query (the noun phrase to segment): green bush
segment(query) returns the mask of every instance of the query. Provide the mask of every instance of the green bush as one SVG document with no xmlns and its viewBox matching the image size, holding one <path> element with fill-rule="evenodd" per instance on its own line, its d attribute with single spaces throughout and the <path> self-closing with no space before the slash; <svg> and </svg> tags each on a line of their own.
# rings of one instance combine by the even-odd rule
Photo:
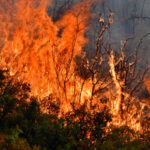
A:
<svg viewBox="0 0 150 150">
<path fill-rule="evenodd" d="M 40 106 L 36 99 L 37 98 L 30 98 L 28 94 L 30 91 L 29 85 L 18 83 L 13 84 L 13 83 L 8 76 L 4 76 L 5 71 L 0 71 L 0 150 L 85 150 L 124 150 L 148 150 L 150 146 L 148 142 L 147 143 L 135 138 L 137 134 L 130 130 L 129 128 L 125 127 L 114 129 L 111 133 L 106 136 L 105 129 L 107 122 L 111 120 L 111 116 L 110 116 L 108 111 L 106 109 L 102 112 L 96 112 L 92 114 L 86 111 L 82 105 L 80 108 L 76 109 L 71 113 L 66 114 L 63 118 L 57 118 L 57 116 L 41 113 Z M 73 121 L 76 119 L 78 121 Z"/>
</svg>

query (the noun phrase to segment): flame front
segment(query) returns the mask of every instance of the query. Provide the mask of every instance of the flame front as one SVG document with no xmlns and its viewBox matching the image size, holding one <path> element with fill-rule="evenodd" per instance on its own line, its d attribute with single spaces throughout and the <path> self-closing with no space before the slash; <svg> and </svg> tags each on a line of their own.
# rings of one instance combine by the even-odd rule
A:
<svg viewBox="0 0 150 150">
<path fill-rule="evenodd" d="M 82 48 L 87 44 L 88 40 L 84 35 L 88 28 L 88 22 L 91 16 L 90 10 L 91 6 L 89 1 L 84 1 L 79 3 L 64 13 L 64 15 L 58 20 L 54 22 L 52 20 L 48 15 L 46 9 L 48 4 L 51 4 L 46 0 L 13 0 L 15 1 L 7 0 L 0 0 L 0 60 L 1 62 L 0 67 L 3 69 L 7 68 L 10 72 L 10 75 L 15 77 L 17 80 L 30 83 L 32 95 L 35 95 L 42 98 L 52 94 L 56 100 L 59 98 L 61 102 L 61 111 L 64 112 L 71 110 L 70 104 L 74 101 L 77 105 L 83 104 L 87 99 L 91 100 L 92 99 L 97 106 L 97 112 L 102 106 L 98 98 L 92 98 L 92 90 L 95 77 L 92 79 L 84 79 L 78 76 L 75 70 L 76 66 L 74 61 L 77 55 L 82 54 Z M 114 83 L 111 87 L 108 86 L 108 91 L 100 95 L 109 98 L 108 105 L 114 118 L 113 121 L 115 125 L 120 125 L 127 124 L 138 130 L 140 129 L 140 122 L 137 123 L 137 118 L 139 119 L 141 114 L 136 118 L 134 120 L 134 115 L 137 110 L 134 104 L 131 110 L 129 115 L 128 113 L 128 120 L 124 121 L 119 114 L 122 96 L 126 99 L 129 99 L 129 94 L 122 91 L 122 87 L 124 86 L 124 82 L 120 80 L 115 68 L 115 57 L 112 51 L 109 57 L 109 61 L 108 63 L 110 70 L 111 79 L 102 86 L 109 84 L 110 80 Z M 103 84 L 99 81 L 97 85 L 99 86 Z M 144 105 L 140 104 L 143 110 Z M 92 102 L 87 102 L 89 106 Z M 130 99 L 134 99 L 134 97 L 130 97 Z M 100 88 L 95 86 L 96 89 Z"/>
<path fill-rule="evenodd" d="M 16 76 L 20 80 L 31 84 L 32 93 L 41 97 L 46 96 L 59 90 L 60 91 L 66 92 L 67 88 L 71 82 L 69 83 L 68 81 L 71 76 L 74 69 L 74 57 L 81 52 L 82 47 L 86 44 L 87 40 L 84 36 L 84 34 L 87 29 L 87 22 L 90 16 L 90 8 L 88 2 L 84 2 L 78 4 L 64 14 L 62 18 L 56 22 L 53 22 L 46 12 L 47 2 L 46 0 L 34 0 L 36 1 L 28 0 L 18 0 L 14 1 L 8 0 L 9 1 L 2 0 L 0 3 L 0 47 L 1 51 L 0 55 L 1 61 L 1 68 L 6 68 L 10 70 L 10 74 Z M 60 96 L 65 95 L 61 93 Z M 82 7 L 83 3 L 84 3 L 84 7 Z"/>
</svg>

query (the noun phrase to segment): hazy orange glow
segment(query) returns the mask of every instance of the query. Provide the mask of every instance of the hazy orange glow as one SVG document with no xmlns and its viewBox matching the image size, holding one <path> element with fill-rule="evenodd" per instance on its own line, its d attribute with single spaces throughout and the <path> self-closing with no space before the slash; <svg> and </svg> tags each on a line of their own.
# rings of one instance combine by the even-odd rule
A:
<svg viewBox="0 0 150 150">
<path fill-rule="evenodd" d="M 150 80 L 147 79 L 145 82 L 145 84 L 148 90 L 148 91 L 150 95 Z"/>
</svg>

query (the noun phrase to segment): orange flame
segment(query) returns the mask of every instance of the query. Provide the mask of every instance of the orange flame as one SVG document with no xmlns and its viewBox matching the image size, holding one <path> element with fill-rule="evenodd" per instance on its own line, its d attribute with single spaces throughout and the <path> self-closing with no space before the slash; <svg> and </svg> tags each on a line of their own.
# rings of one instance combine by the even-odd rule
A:
<svg viewBox="0 0 150 150">
<path fill-rule="evenodd" d="M 0 23 L 1 21 L 0 30 L 0 47 L 1 51 L 0 55 L 1 61 L 1 68 L 8 68 L 11 75 L 15 75 L 20 80 L 30 83 L 33 94 L 42 97 L 46 96 L 55 91 L 59 90 L 58 87 L 66 90 L 65 84 L 70 77 L 74 67 L 73 62 L 75 56 L 81 52 L 82 47 L 86 44 L 87 40 L 84 36 L 84 34 L 87 28 L 87 22 L 90 16 L 90 11 L 89 2 L 83 2 L 78 4 L 64 14 L 62 18 L 56 22 L 53 22 L 51 18 L 46 13 L 47 0 L 37 0 L 33 1 L 29 0 L 13 1 L 15 2 L 2 0 L 0 3 Z M 60 30 L 62 30 L 62 32 L 60 36 Z"/>
</svg>

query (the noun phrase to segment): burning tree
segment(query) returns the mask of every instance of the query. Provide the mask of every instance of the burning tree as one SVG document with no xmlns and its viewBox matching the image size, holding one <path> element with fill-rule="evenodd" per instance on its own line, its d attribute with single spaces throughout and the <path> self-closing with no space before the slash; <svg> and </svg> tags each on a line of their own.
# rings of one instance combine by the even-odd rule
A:
<svg viewBox="0 0 150 150">
<path fill-rule="evenodd" d="M 90 62 L 85 58 L 83 58 L 83 65 L 81 69 L 80 75 L 91 83 L 90 88 L 91 88 L 90 111 L 92 106 L 98 110 L 102 108 L 102 105 L 100 105 L 101 108 L 96 108 L 98 104 L 102 104 L 105 100 L 105 105 L 109 108 L 111 113 L 113 116 L 113 124 L 120 126 L 121 125 L 125 125 L 130 126 L 136 130 L 141 130 L 141 125 L 143 118 L 142 114 L 145 106 L 149 107 L 149 105 L 144 102 L 139 98 L 139 94 L 144 85 L 144 81 L 148 70 L 148 66 L 143 69 L 140 68 L 139 65 L 138 51 L 143 40 L 145 38 L 149 35 L 149 33 L 143 36 L 140 40 L 137 46 L 131 54 L 126 53 L 126 48 L 127 42 L 134 38 L 129 38 L 124 42 L 122 42 L 121 52 L 112 49 L 110 44 L 108 43 L 105 44 L 103 36 L 104 34 L 110 26 L 113 21 L 111 17 L 113 13 L 110 13 L 108 23 L 104 26 L 104 21 L 101 17 L 99 22 L 103 22 L 102 23 L 100 31 L 98 39 L 97 37 L 97 42 L 95 54 L 94 58 L 92 58 Z M 103 69 L 106 68 L 106 70 Z"/>
</svg>

